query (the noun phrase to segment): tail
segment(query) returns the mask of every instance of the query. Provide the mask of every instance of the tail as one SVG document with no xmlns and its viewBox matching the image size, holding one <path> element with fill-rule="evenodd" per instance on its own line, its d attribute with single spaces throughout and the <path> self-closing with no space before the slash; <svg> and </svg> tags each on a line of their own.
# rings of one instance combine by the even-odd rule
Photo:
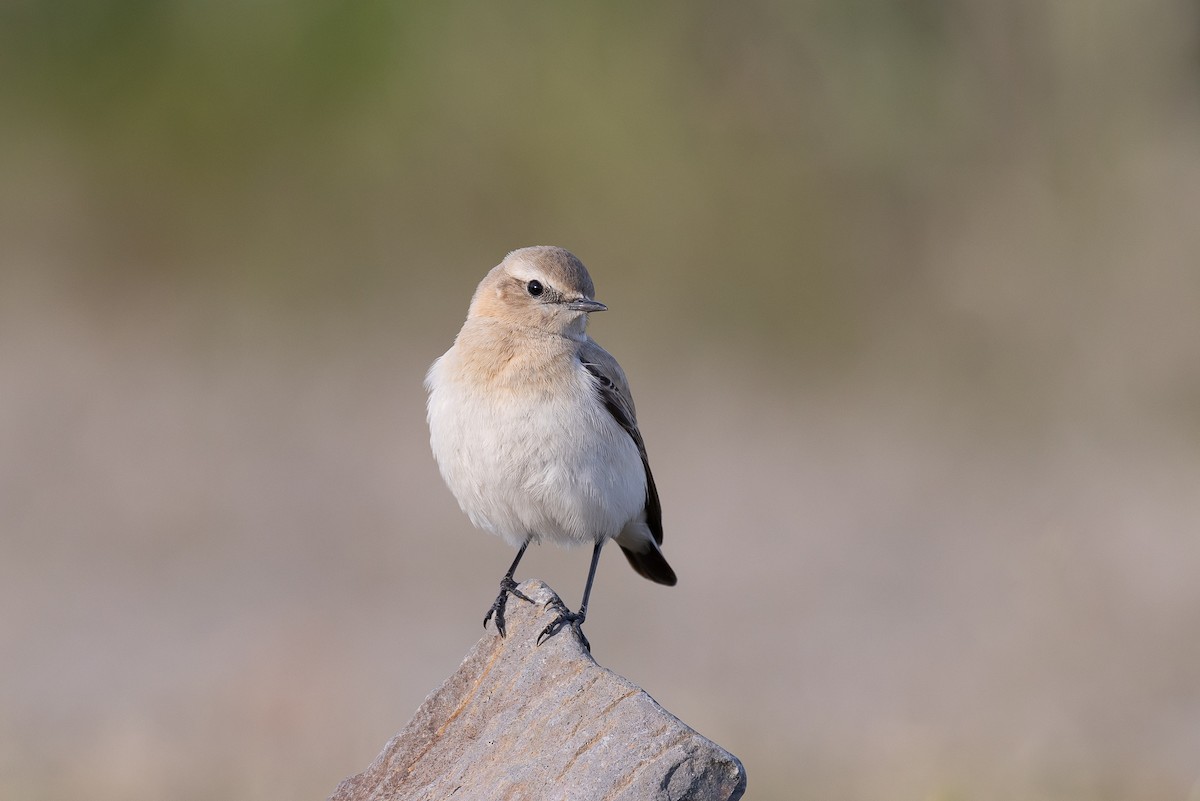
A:
<svg viewBox="0 0 1200 801">
<path fill-rule="evenodd" d="M 677 581 L 675 574 L 655 542 L 651 541 L 641 553 L 619 543 L 622 551 L 635 571 L 644 578 L 663 585 L 674 586 Z"/>
</svg>

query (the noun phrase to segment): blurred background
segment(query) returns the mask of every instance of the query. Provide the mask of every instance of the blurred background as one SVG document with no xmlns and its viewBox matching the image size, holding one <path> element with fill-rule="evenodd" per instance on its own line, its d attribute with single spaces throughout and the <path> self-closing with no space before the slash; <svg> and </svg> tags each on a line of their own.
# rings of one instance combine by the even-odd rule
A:
<svg viewBox="0 0 1200 801">
<path fill-rule="evenodd" d="M 627 368 L 665 508 L 666 553 L 681 579 L 671 590 L 638 579 L 615 550 L 604 556 L 587 626 L 596 657 L 745 761 L 752 799 L 1200 799 L 1200 10 L 1194 2 L 983 0 L 511 4 L 11 0 L 0 13 L 0 796 L 11 799 L 320 799 L 367 764 L 473 644 L 511 550 L 471 527 L 440 480 L 428 449 L 421 384 L 426 367 L 451 344 L 477 281 L 513 247 L 559 243 L 583 258 L 609 311 L 590 330 Z M 542 548 L 528 554 L 518 577 L 540 576 L 577 605 L 589 554 Z"/>
</svg>

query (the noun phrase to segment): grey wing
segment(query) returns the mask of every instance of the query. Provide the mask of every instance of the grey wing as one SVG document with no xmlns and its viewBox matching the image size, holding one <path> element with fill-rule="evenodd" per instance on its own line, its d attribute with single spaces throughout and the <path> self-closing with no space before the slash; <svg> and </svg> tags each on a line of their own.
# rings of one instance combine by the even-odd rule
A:
<svg viewBox="0 0 1200 801">
<path fill-rule="evenodd" d="M 639 452 L 645 472 L 647 485 L 646 510 L 646 522 L 657 544 L 661 544 L 663 540 L 661 505 L 643 440 L 637 425 L 635 407 L 624 372 L 614 357 L 589 338 L 580 350 L 579 357 L 582 364 L 597 380 L 597 387 L 604 406 L 633 440 Z"/>
</svg>

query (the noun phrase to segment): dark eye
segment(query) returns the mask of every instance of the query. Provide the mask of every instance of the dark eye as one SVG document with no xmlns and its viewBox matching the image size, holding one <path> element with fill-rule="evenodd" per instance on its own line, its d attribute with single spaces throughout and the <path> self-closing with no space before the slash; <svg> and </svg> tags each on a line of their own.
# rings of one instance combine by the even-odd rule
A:
<svg viewBox="0 0 1200 801">
<path fill-rule="evenodd" d="M 527 285 L 527 290 L 530 295 L 536 297 L 542 295 L 544 291 L 544 288 L 540 281 L 535 279 L 529 281 Z"/>
</svg>

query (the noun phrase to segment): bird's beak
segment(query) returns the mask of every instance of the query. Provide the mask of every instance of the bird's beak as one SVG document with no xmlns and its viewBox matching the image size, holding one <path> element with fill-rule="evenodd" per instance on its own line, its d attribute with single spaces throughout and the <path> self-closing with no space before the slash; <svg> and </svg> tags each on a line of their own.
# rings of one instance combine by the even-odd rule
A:
<svg viewBox="0 0 1200 801">
<path fill-rule="evenodd" d="M 607 306 L 597 301 L 584 298 L 574 300 L 564 301 L 563 305 L 570 310 L 588 313 L 603 311 L 607 310 Z"/>
</svg>

